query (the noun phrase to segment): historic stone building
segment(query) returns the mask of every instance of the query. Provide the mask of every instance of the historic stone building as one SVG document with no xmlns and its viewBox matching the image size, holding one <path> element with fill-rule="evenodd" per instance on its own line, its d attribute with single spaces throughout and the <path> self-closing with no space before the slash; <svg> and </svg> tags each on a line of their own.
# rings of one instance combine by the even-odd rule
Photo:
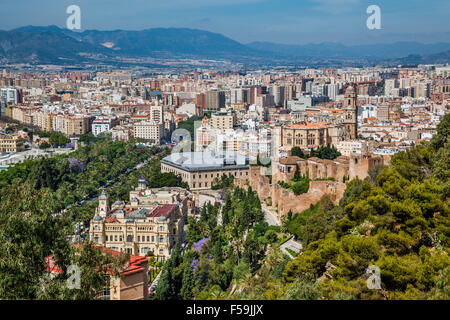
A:
<svg viewBox="0 0 450 320">
<path fill-rule="evenodd" d="M 303 149 L 310 148 L 316 148 L 327 145 L 335 145 L 339 142 L 346 140 L 353 140 L 357 138 L 357 96 L 353 86 L 349 86 L 345 93 L 344 101 L 343 120 L 334 122 L 296 123 L 287 126 L 283 126 L 280 131 L 280 142 L 282 146 L 288 149 L 296 146 Z"/>
<path fill-rule="evenodd" d="M 170 172 L 180 176 L 184 182 L 188 183 L 190 190 L 197 191 L 210 189 L 214 184 L 220 180 L 223 175 L 239 178 L 248 177 L 248 172 L 251 161 L 256 161 L 255 157 L 230 151 L 214 152 L 207 151 L 203 152 L 194 152 L 174 153 L 166 157 L 161 160 L 161 172 Z"/>
<path fill-rule="evenodd" d="M 283 158 L 273 164 L 271 169 L 255 166 L 250 168 L 248 178 L 236 178 L 234 183 L 238 186 L 246 189 L 249 185 L 257 192 L 260 199 L 270 200 L 268 205 L 277 210 L 278 216 L 286 214 L 291 210 L 294 213 L 298 213 L 308 209 L 311 204 L 315 204 L 325 195 L 329 196 L 331 201 L 337 203 L 343 196 L 346 186 L 345 182 L 354 178 L 365 179 L 368 175 L 369 170 L 386 163 L 383 157 L 371 154 L 366 154 L 359 156 L 340 156 L 333 160 L 321 159 L 314 157 L 308 159 L 304 159 L 294 156 Z M 290 190 L 283 188 L 277 183 L 278 181 L 291 182 L 297 170 L 303 176 L 307 176 L 310 178 L 309 189 L 307 193 L 296 195 Z M 272 175 L 271 182 L 268 175 Z"/>
<path fill-rule="evenodd" d="M 140 178 L 137 189 L 130 192 L 130 205 L 122 201 L 116 201 L 110 207 L 107 196 L 104 190 L 99 198 L 99 204 L 94 217 L 91 221 L 89 234 L 91 240 L 112 250 L 142 256 L 152 252 L 157 259 L 163 261 L 170 257 L 171 252 L 175 246 L 180 241 L 185 221 L 189 212 L 193 210 L 193 201 L 189 192 L 181 188 L 168 188 L 152 189 L 146 188 L 146 179 Z"/>
<path fill-rule="evenodd" d="M 345 92 L 344 101 L 344 114 L 345 136 L 345 140 L 353 140 L 357 138 L 357 97 L 354 86 L 349 86 Z"/>
</svg>

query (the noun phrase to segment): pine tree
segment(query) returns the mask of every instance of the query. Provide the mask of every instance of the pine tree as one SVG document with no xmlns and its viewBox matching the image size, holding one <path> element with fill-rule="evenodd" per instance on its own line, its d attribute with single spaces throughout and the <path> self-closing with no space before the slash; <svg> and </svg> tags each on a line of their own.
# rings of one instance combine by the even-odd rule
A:
<svg viewBox="0 0 450 320">
<path fill-rule="evenodd" d="M 192 290 L 194 286 L 194 276 L 190 263 L 185 263 L 183 272 L 182 283 L 180 294 L 182 299 L 185 300 L 190 300 L 194 298 L 192 291 Z"/>
</svg>

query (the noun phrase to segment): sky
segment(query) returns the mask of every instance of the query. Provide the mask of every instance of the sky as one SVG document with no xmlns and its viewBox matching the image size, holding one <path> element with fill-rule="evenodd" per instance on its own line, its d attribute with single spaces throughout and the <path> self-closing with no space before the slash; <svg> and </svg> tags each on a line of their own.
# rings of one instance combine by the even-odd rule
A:
<svg viewBox="0 0 450 320">
<path fill-rule="evenodd" d="M 139 30 L 158 27 L 182 27 L 205 30 L 220 33 L 242 43 L 257 41 L 264 41 L 289 44 L 297 44 L 331 42 L 338 42 L 349 45 L 355 44 L 388 43 L 398 41 L 441 42 L 450 42 L 450 1 L 446 0 L 221 0 L 13 0 L 0 0 L 0 30 L 6 30 L 29 25 L 55 25 L 65 28 L 68 15 L 65 11 L 69 5 L 78 5 L 81 10 L 81 29 L 114 30 L 118 29 L 131 30 Z M 369 5 L 379 5 L 381 12 L 381 30 L 369 30 L 366 25 L 366 21 L 370 15 L 365 11 Z"/>
</svg>

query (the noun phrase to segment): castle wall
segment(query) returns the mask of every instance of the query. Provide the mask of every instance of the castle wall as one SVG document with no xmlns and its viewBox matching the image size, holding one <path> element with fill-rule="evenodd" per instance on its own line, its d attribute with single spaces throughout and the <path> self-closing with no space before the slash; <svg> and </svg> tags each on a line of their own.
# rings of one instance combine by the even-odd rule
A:
<svg viewBox="0 0 450 320">
<path fill-rule="evenodd" d="M 296 195 L 291 191 L 283 188 L 276 184 L 272 188 L 272 207 L 278 209 L 278 216 L 280 217 L 288 213 L 290 210 L 294 213 L 299 213 L 309 208 L 311 204 L 315 204 L 325 195 L 330 195 L 332 201 L 336 204 L 342 199 L 346 187 L 345 183 L 329 181 L 311 181 L 308 193 Z"/>
<path fill-rule="evenodd" d="M 264 175 L 265 168 L 261 167 L 251 167 L 250 172 L 249 179 L 241 178 L 234 179 L 235 185 L 246 190 L 251 186 L 254 191 L 256 191 L 260 199 L 264 201 L 270 196 L 272 200 L 272 207 L 278 209 L 278 216 L 287 214 L 291 209 L 293 213 L 299 213 L 309 208 L 311 204 L 317 203 L 323 196 L 327 194 L 331 196 L 331 200 L 337 204 L 343 196 L 346 187 L 345 183 L 332 181 L 310 181 L 310 187 L 308 193 L 296 195 L 291 191 L 281 187 L 275 182 L 279 181 L 284 174 L 277 172 L 273 175 L 272 180 L 273 184 L 270 185 L 269 178 Z"/>
</svg>

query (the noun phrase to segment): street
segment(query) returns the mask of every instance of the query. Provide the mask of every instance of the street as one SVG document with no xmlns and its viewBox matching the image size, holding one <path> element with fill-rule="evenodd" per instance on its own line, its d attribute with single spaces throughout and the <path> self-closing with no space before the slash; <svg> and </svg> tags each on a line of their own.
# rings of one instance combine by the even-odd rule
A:
<svg viewBox="0 0 450 320">
<path fill-rule="evenodd" d="M 262 202 L 261 207 L 264 213 L 265 219 L 265 220 L 269 225 L 273 225 L 280 226 L 281 224 L 280 222 L 274 213 L 273 213 L 268 209 L 265 206 Z"/>
</svg>

